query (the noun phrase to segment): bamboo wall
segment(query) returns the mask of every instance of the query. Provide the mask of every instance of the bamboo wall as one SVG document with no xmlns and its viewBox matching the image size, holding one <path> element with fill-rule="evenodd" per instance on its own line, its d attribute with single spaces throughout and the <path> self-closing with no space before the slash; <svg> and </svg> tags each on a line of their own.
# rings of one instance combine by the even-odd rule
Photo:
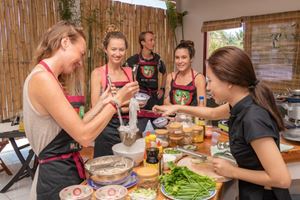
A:
<svg viewBox="0 0 300 200">
<path fill-rule="evenodd" d="M 27 75 L 32 67 L 31 63 L 35 49 L 41 36 L 50 26 L 59 21 L 58 6 L 58 0 L 48 1 L 50 0 L 1 0 L 0 3 L 0 98 L 0 121 L 14 117 L 22 108 L 22 95 L 23 83 Z M 104 31 L 108 24 L 115 23 L 128 38 L 129 46 L 127 53 L 127 58 L 135 53 L 139 52 L 138 35 L 141 31 L 152 30 L 156 36 L 156 46 L 155 51 L 159 53 L 166 64 L 169 72 L 172 68 L 174 43 L 171 31 L 169 31 L 164 10 L 139 6 L 130 5 L 109 0 L 80 0 L 81 14 L 81 22 L 85 30 L 88 39 L 88 23 L 87 19 L 93 20 L 91 33 L 92 33 L 91 69 L 87 70 L 87 58 L 85 63 L 86 79 L 86 83 L 89 83 L 90 73 L 94 67 L 104 64 L 104 59 L 101 45 Z M 96 17 L 91 17 L 93 13 Z"/>
<path fill-rule="evenodd" d="M 58 20 L 58 15 L 56 11 L 56 1 L 42 0 L 20 0 L 16 1 L 8 0 L 1 0 L 0 3 L 0 120 L 11 118 L 22 109 L 22 95 L 23 83 L 30 69 L 34 51 L 40 37 L 45 31 L 47 29 Z"/>
<path fill-rule="evenodd" d="M 92 34 L 93 46 L 91 54 L 93 61 L 92 66 L 94 67 L 105 64 L 104 55 L 102 49 L 102 39 L 104 36 L 104 31 L 109 24 L 115 24 L 126 36 L 129 44 L 129 48 L 127 51 L 127 57 L 139 52 L 140 50 L 140 46 L 138 42 L 138 37 L 140 32 L 150 30 L 155 33 L 156 43 L 155 52 L 159 53 L 166 64 L 169 72 L 173 67 L 173 61 L 174 39 L 172 32 L 168 27 L 166 17 L 165 10 L 141 6 L 137 6 L 118 2 L 113 2 L 110 0 L 92 0 L 88 1 L 81 1 L 81 12 L 82 16 L 88 17 L 95 13 L 94 22 L 92 26 Z M 82 24 L 85 30 L 88 30 L 87 20 L 82 17 Z"/>
</svg>

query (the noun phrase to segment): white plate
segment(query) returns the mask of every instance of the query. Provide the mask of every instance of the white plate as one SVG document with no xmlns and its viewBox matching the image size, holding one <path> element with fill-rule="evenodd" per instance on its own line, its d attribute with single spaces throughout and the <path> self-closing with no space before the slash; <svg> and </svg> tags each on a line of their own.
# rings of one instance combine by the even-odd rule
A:
<svg viewBox="0 0 300 200">
<path fill-rule="evenodd" d="M 181 199 L 176 199 L 176 198 L 168 194 L 165 190 L 164 186 L 162 184 L 161 186 L 161 192 L 167 197 L 172 200 L 179 200 Z M 202 199 L 196 199 L 199 200 L 208 200 L 215 196 L 216 194 L 216 190 L 211 190 L 210 192 L 210 196 Z"/>
</svg>

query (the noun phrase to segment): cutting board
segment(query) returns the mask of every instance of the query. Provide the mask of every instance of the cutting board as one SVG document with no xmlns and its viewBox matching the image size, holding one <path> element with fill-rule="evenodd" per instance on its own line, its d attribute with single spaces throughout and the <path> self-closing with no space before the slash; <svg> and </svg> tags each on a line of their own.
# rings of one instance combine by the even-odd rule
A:
<svg viewBox="0 0 300 200">
<path fill-rule="evenodd" d="M 210 177 L 214 179 L 218 182 L 226 182 L 232 179 L 216 174 L 218 173 L 216 173 L 214 172 L 212 163 L 210 158 L 208 156 L 208 159 L 204 162 L 199 163 L 194 161 L 194 159 L 196 159 L 189 156 L 187 157 L 185 157 L 178 161 L 177 166 L 185 166 L 191 170 L 192 171 L 200 175 L 205 175 Z"/>
</svg>

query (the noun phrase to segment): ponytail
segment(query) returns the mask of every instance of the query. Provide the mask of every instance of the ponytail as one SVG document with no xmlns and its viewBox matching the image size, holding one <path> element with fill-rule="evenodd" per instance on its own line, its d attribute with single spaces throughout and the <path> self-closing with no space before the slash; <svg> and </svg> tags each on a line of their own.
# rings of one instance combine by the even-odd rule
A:
<svg viewBox="0 0 300 200">
<path fill-rule="evenodd" d="M 285 128 L 283 120 L 281 116 L 278 108 L 276 105 L 275 99 L 273 94 L 271 90 L 263 83 L 261 82 L 257 82 L 257 84 L 252 88 L 249 87 L 250 93 L 254 100 L 256 104 L 257 104 L 267 110 L 276 122 L 279 131 L 283 131 Z"/>
</svg>

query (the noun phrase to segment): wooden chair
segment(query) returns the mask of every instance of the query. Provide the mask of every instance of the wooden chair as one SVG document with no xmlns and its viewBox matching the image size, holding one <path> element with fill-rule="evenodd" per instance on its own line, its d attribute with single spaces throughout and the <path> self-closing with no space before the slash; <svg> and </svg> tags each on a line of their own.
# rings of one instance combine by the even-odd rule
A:
<svg viewBox="0 0 300 200">
<path fill-rule="evenodd" d="M 0 170 L 0 174 L 3 170 L 4 171 L 9 175 L 12 175 L 12 173 L 1 158 L 0 156 L 0 168 L 1 166 Z M 1 152 L 8 143 L 9 143 L 8 140 L 1 140 L 0 138 L 0 154 Z"/>
</svg>

